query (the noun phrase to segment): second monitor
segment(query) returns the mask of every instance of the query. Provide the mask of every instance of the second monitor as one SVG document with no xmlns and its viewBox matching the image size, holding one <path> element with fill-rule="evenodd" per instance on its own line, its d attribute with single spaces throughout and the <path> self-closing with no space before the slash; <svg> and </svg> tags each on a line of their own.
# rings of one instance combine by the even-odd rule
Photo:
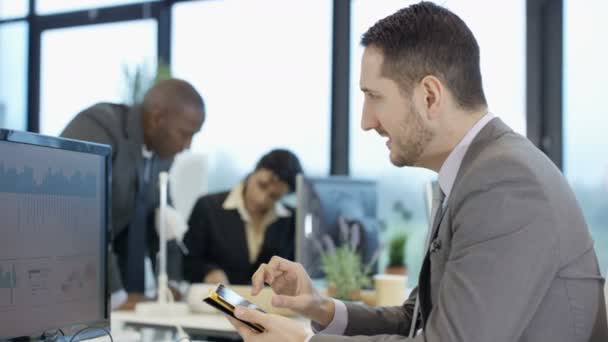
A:
<svg viewBox="0 0 608 342">
<path fill-rule="evenodd" d="M 352 227 L 355 222 L 360 228 L 358 250 L 365 266 L 371 261 L 379 246 L 379 223 L 377 219 L 377 189 L 375 181 L 353 179 L 348 177 L 336 176 L 314 178 L 298 175 L 296 183 L 297 204 L 296 223 L 296 261 L 303 265 L 311 278 L 320 278 L 324 276 L 321 268 L 320 247 L 325 236 L 330 237 L 335 245 L 339 247 L 343 242 L 340 236 L 339 220 L 343 219 Z M 371 270 L 372 274 L 377 272 L 375 265 Z"/>
</svg>

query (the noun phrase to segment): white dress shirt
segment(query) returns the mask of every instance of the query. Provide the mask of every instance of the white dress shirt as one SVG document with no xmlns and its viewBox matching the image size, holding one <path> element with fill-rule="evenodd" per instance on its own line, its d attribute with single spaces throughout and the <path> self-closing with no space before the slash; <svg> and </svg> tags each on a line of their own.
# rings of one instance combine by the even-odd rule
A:
<svg viewBox="0 0 608 342">
<path fill-rule="evenodd" d="M 249 257 L 249 261 L 253 264 L 257 259 L 260 251 L 263 245 L 267 228 L 280 218 L 290 217 L 291 213 L 281 202 L 276 201 L 273 208 L 266 213 L 261 222 L 257 225 L 253 223 L 250 215 L 246 208 L 244 200 L 244 194 L 245 184 L 240 181 L 231 191 L 223 203 L 223 208 L 228 210 L 232 209 L 236 209 L 241 219 L 245 224 L 245 233 L 248 247 Z"/>
</svg>

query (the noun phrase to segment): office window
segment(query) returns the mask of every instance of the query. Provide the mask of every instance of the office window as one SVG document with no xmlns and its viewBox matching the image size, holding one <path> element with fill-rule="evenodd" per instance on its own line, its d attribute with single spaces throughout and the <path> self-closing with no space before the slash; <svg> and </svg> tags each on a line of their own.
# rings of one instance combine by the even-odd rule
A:
<svg viewBox="0 0 608 342">
<path fill-rule="evenodd" d="M 103 7 L 107 7 L 130 4 L 143 2 L 147 0 L 89 0 L 85 1 L 79 0 L 36 0 L 36 13 L 40 15 L 64 12 L 98 8 Z"/>
<path fill-rule="evenodd" d="M 74 116 L 83 109 L 97 102 L 124 102 L 128 90 L 124 68 L 133 68 L 139 65 L 148 65 L 152 71 L 155 66 L 156 52 L 156 20 L 140 20 L 134 21 L 45 31 L 42 35 L 41 54 L 40 131 L 45 134 L 58 135 Z"/>
<path fill-rule="evenodd" d="M 608 159 L 604 151 L 608 146 L 605 136 L 608 125 L 608 110 L 604 104 L 606 96 L 606 84 L 608 84 L 608 71 L 605 64 L 608 59 L 608 46 L 604 45 L 604 33 L 608 31 L 608 23 L 605 18 L 605 14 L 608 10 L 608 2 L 601 0 L 575 1 L 569 0 L 564 2 L 564 109 L 563 126 L 564 172 L 572 187 L 582 208 L 589 228 L 594 239 L 602 273 L 608 272 Z"/>
<path fill-rule="evenodd" d="M 5 19 L 25 17 L 28 13 L 29 7 L 28 0 L 0 0 L 0 19 Z"/>
<path fill-rule="evenodd" d="M 28 30 L 28 25 L 24 22 L 17 22 L 13 23 L 0 25 L 0 127 L 19 130 L 25 130 L 27 126 L 27 62 L 28 48 L 27 44 Z"/>
<path fill-rule="evenodd" d="M 389 235 L 396 230 L 406 230 L 410 237 L 407 246 L 406 258 L 409 266 L 410 286 L 417 285 L 417 278 L 424 254 L 424 241 L 428 223 L 426 217 L 423 190 L 426 183 L 436 178 L 435 174 L 427 170 L 410 168 L 396 168 L 390 163 L 389 154 L 383 140 L 373 132 L 363 132 L 360 127 L 363 97 L 359 87 L 360 62 L 362 51 L 360 41 L 362 34 L 378 20 L 418 1 L 389 0 L 380 2 L 371 0 L 352 0 L 351 62 L 351 98 L 350 169 L 353 176 L 378 180 L 380 191 L 379 215 L 384 221 Z M 525 134 L 525 0 L 502 2 L 498 5 L 494 2 L 483 2 L 472 0 L 447 0 L 439 3 L 459 15 L 467 24 L 475 35 L 481 50 L 481 70 L 483 78 L 484 88 L 490 111 L 501 118 L 517 132 Z M 381 258 L 381 265 L 386 259 Z"/>
<path fill-rule="evenodd" d="M 194 138 L 192 150 L 209 155 L 209 191 L 223 190 L 232 186 L 254 167 L 256 161 L 266 152 L 275 147 L 284 147 L 290 149 L 299 156 L 306 172 L 310 174 L 323 175 L 329 173 L 330 129 L 332 1 L 238 0 L 177 3 L 173 10 L 173 43 L 172 68 L 176 76 L 191 81 L 206 100 L 208 116 L 201 133 Z"/>
</svg>

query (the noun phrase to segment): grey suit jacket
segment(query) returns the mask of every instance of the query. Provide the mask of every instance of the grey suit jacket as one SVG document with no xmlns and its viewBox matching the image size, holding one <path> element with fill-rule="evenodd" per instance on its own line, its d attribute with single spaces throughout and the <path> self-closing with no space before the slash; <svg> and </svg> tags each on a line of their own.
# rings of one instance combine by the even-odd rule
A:
<svg viewBox="0 0 608 342">
<path fill-rule="evenodd" d="M 112 211 L 113 237 L 117 236 L 128 226 L 135 208 L 135 199 L 138 181 L 138 172 L 143 166 L 142 148 L 143 144 L 143 135 L 141 123 L 141 115 L 138 107 L 131 108 L 127 106 L 108 103 L 98 103 L 82 111 L 70 122 L 60 136 L 71 138 L 107 144 L 112 147 Z M 173 160 L 158 160 L 153 164 L 151 185 L 153 189 L 148 192 L 148 201 L 150 209 L 157 207 L 159 202 L 158 175 L 159 171 L 168 171 Z"/>
<path fill-rule="evenodd" d="M 580 209 L 570 188 L 563 176 L 550 160 L 526 139 L 512 131 L 497 117 L 484 127 L 473 141 L 463 160 L 443 214 L 432 227 L 438 248 L 430 253 L 430 274 L 424 275 L 429 281 L 423 292 L 428 293 L 432 306 L 422 318 L 424 329 L 411 341 L 448 342 L 462 341 L 467 342 L 608 342 L 608 334 L 603 289 L 604 280 L 601 276 L 592 241 Z M 417 290 L 402 307 L 373 308 L 347 303 L 348 319 L 346 335 L 376 335 L 351 337 L 316 335 L 313 342 L 366 341 L 407 341 L 415 299 Z"/>
<path fill-rule="evenodd" d="M 114 250 L 118 255 L 118 260 L 111 260 L 110 264 L 125 264 L 124 245 L 126 241 L 124 233 L 128 227 L 134 213 L 138 179 L 144 162 L 142 153 L 143 139 L 143 134 L 141 122 L 141 115 L 139 107 L 130 107 L 123 105 L 107 103 L 98 103 L 84 110 L 75 116 L 60 135 L 64 137 L 106 144 L 112 146 L 112 234 L 114 245 Z M 158 174 L 162 171 L 169 171 L 173 159 L 160 160 L 156 157 L 151 170 L 150 189 L 147 194 L 146 200 L 150 209 L 149 215 L 152 219 L 153 210 L 159 206 Z M 150 224 L 148 238 L 149 252 L 154 253 L 158 248 L 158 240 L 153 224 Z M 111 288 L 115 290 L 123 287 L 115 273 L 111 277 L 112 281 Z"/>
</svg>

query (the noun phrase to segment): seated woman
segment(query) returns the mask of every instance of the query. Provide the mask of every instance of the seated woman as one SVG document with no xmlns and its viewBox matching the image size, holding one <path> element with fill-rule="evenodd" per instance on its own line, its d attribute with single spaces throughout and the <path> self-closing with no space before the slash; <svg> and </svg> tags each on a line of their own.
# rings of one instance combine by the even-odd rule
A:
<svg viewBox="0 0 608 342">
<path fill-rule="evenodd" d="M 228 192 L 207 195 L 199 198 L 193 209 L 189 222 L 189 229 L 184 238 L 184 242 L 190 253 L 184 257 L 184 278 L 191 282 L 250 284 L 250 278 L 260 264 L 268 262 L 272 256 L 276 255 L 293 260 L 295 240 L 294 230 L 295 222 L 294 210 L 278 202 L 284 195 L 295 191 L 295 178 L 302 170 L 299 159 L 288 150 L 276 149 L 263 156 L 258 162 L 253 172 Z"/>
</svg>

